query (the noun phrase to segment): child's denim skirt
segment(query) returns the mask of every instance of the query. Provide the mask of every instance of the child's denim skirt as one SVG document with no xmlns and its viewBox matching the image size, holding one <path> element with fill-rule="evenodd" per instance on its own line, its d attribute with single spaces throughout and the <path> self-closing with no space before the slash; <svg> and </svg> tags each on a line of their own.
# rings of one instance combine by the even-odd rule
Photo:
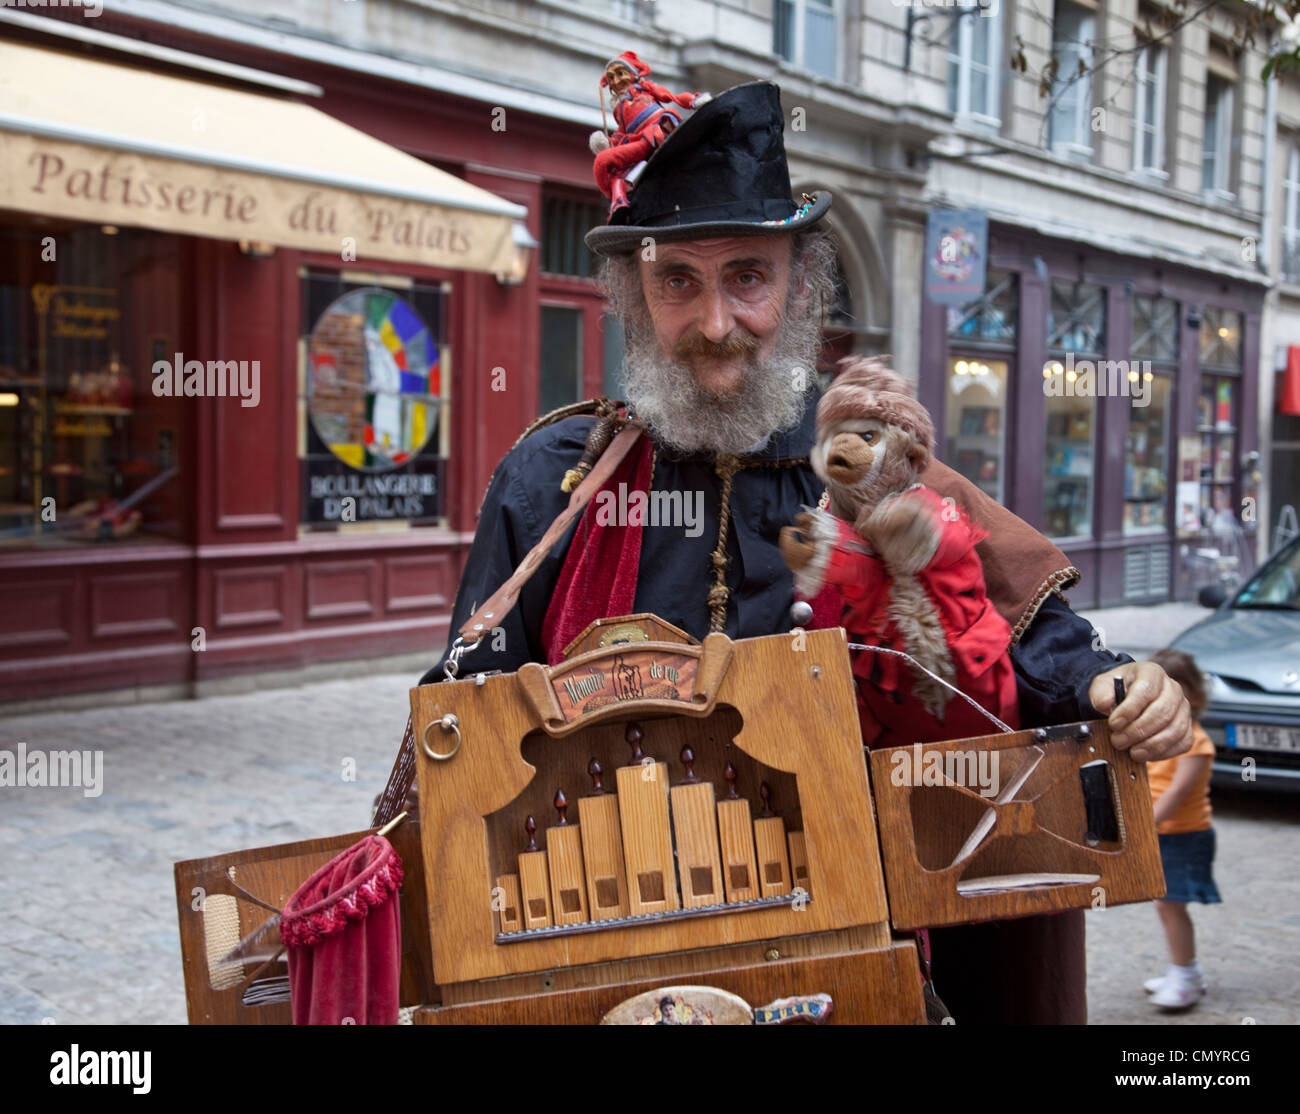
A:
<svg viewBox="0 0 1300 1114">
<path fill-rule="evenodd" d="M 1209 904 L 1220 903 L 1221 898 L 1213 878 L 1211 868 L 1215 853 L 1215 832 L 1212 827 L 1202 831 L 1172 834 L 1162 834 L 1158 837 L 1167 890 L 1164 900 L 1183 903 L 1194 902 Z"/>
</svg>

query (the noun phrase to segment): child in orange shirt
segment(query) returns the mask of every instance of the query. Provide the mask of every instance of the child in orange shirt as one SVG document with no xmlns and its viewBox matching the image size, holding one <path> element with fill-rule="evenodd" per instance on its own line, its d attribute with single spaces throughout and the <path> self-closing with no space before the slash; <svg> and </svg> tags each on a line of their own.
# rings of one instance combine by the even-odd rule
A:
<svg viewBox="0 0 1300 1114">
<path fill-rule="evenodd" d="M 1203 677 L 1190 654 L 1164 648 L 1151 657 L 1182 687 L 1191 707 L 1194 739 L 1191 749 L 1181 756 L 1148 763 L 1148 775 L 1167 890 L 1165 898 L 1156 902 L 1172 958 L 1166 975 L 1147 980 L 1145 986 L 1154 1004 L 1165 1009 L 1181 1009 L 1194 1005 L 1207 989 L 1195 952 L 1194 928 L 1186 906 L 1188 902 L 1220 903 L 1221 899 L 1210 870 L 1215 852 L 1215 833 L 1211 823 L 1209 790 L 1215 747 L 1198 721 L 1208 703 Z"/>
</svg>

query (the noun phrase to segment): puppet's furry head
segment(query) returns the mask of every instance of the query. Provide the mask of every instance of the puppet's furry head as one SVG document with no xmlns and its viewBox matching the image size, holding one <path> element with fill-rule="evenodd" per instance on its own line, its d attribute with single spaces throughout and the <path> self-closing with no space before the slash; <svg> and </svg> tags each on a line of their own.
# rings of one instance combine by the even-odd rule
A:
<svg viewBox="0 0 1300 1114">
<path fill-rule="evenodd" d="M 927 410 L 915 397 L 910 383 L 891 368 L 888 356 L 848 357 L 840 361 L 841 370 L 819 402 L 816 416 L 819 441 L 823 431 L 836 423 L 873 417 L 887 424 L 898 426 L 910 432 L 926 450 L 926 464 L 934 442 L 933 423 Z"/>
</svg>

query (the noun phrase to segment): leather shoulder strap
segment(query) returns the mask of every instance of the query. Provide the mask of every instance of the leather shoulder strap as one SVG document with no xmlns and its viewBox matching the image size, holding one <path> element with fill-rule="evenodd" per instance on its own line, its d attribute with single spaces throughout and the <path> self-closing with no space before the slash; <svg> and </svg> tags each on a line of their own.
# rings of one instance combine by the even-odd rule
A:
<svg viewBox="0 0 1300 1114">
<path fill-rule="evenodd" d="M 565 531 L 614 472 L 644 431 L 640 425 L 628 422 L 614 438 L 582 481 L 572 493 L 568 504 L 524 558 L 509 579 L 467 619 L 458 632 L 466 646 L 476 644 L 514 607 L 520 592 L 547 554 L 561 538 Z"/>
</svg>

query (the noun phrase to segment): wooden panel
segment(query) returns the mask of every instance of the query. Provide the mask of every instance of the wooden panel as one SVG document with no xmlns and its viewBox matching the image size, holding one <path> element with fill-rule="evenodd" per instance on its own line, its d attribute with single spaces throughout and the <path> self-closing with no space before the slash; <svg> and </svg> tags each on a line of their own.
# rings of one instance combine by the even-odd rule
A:
<svg viewBox="0 0 1300 1114">
<path fill-rule="evenodd" d="M 215 319 L 207 347 L 216 350 L 203 357 L 247 362 L 250 375 L 256 362 L 257 403 L 246 407 L 238 397 L 200 399 L 202 418 L 211 424 L 211 443 L 200 446 L 199 475 L 209 477 L 214 499 L 213 524 L 221 532 L 248 531 L 254 536 L 281 535 L 296 526 L 296 507 L 292 501 L 299 465 L 292 447 L 297 407 L 297 375 L 293 360 L 297 322 L 285 303 L 296 304 L 297 283 L 291 253 L 282 252 L 267 261 L 244 255 L 221 244 L 211 257 L 219 275 L 220 293 L 214 304 Z"/>
<path fill-rule="evenodd" d="M 805 836 L 802 832 L 795 831 L 788 834 L 789 857 L 792 887 L 809 891 L 810 881 L 808 873 Z"/>
<path fill-rule="evenodd" d="M 742 799 L 718 801 L 717 809 L 726 898 L 728 902 L 753 900 L 760 897 L 758 867 L 754 844 L 753 829 L 748 802 Z"/>
<path fill-rule="evenodd" d="M 617 797 L 612 794 L 579 799 L 579 813 L 584 865 L 588 887 L 590 918 L 595 921 L 628 915 L 629 907 L 624 859 L 622 851 L 622 836 Z"/>
<path fill-rule="evenodd" d="M 616 772 L 628 886 L 629 906 L 632 916 L 674 910 L 681 907 L 674 864 L 668 797 L 668 771 L 665 763 L 659 763 L 619 768 Z"/>
<path fill-rule="evenodd" d="M 519 931 L 523 928 L 519 879 L 518 874 L 509 874 L 497 878 L 497 885 L 501 892 L 493 896 L 499 901 L 499 928 L 502 933 Z"/>
<path fill-rule="evenodd" d="M 687 908 L 722 904 L 725 900 L 719 851 L 717 822 L 713 786 L 707 783 L 674 786 L 670 792 L 674 836 L 682 894 L 682 905 Z"/>
<path fill-rule="evenodd" d="M 185 596 L 185 589 L 179 571 L 160 569 L 137 573 L 95 576 L 90 583 L 91 613 L 91 637 L 104 639 L 149 635 L 178 635 L 181 629 L 179 621 Z"/>
<path fill-rule="evenodd" d="M 319 562 L 308 564 L 304 569 L 305 615 L 308 620 L 329 619 L 344 617 L 371 617 L 375 610 L 375 586 L 378 570 L 374 560 Z"/>
<path fill-rule="evenodd" d="M 758 818 L 754 823 L 754 834 L 761 896 L 768 897 L 784 895 L 790 892 L 791 887 L 784 821 L 779 817 Z"/>
<path fill-rule="evenodd" d="M 548 868 L 550 880 L 553 920 L 556 925 L 584 923 L 589 919 L 586 892 L 586 879 L 584 874 L 580 831 L 576 824 L 549 828 L 546 835 Z"/>
<path fill-rule="evenodd" d="M 407 556 L 391 556 L 384 560 L 384 607 L 388 613 L 443 609 L 447 607 L 455 585 L 455 576 L 449 553 L 443 552 Z"/>
<path fill-rule="evenodd" d="M 212 572 L 213 610 L 216 629 L 236 628 L 266 624 L 278 624 L 285 621 L 285 567 L 281 565 L 265 565 L 254 567 L 215 568 Z"/>
<path fill-rule="evenodd" d="M 755 781 L 767 779 L 791 829 L 805 832 L 812 900 L 798 911 L 788 906 L 744 910 L 696 919 L 661 921 L 561 937 L 545 936 L 497 945 L 497 916 L 481 896 L 501 874 L 513 873 L 523 818 L 544 813 L 557 786 L 579 786 L 594 755 L 607 770 L 628 762 L 623 723 L 615 719 L 577 728 L 568 738 L 551 738 L 530 700 L 521 691 L 521 672 L 431 685 L 411 690 L 416 736 L 447 712 L 459 716 L 464 744 L 453 760 L 435 763 L 416 751 L 423 843 L 431 893 L 429 912 L 438 982 L 448 984 L 645 956 L 886 923 L 888 914 L 849 658 L 842 630 L 811 631 L 802 650 L 792 651 L 789 637 L 737 640 L 711 715 L 665 715 L 643 721 L 648 756 L 678 755 L 688 742 L 698 756 L 698 773 L 719 784 L 728 753 L 743 773 L 742 791 L 752 795 Z M 630 905 L 637 883 L 625 840 Z"/>
<path fill-rule="evenodd" d="M 876 751 L 870 755 L 893 924 L 898 930 L 993 920 L 1091 906 L 1100 889 L 1108 906 L 1160 898 L 1165 890 L 1145 767 L 1111 745 L 1106 720 L 1047 729 L 1045 736 L 1033 730 Z M 971 789 L 973 769 L 989 774 L 996 796 L 985 796 Z"/>
<path fill-rule="evenodd" d="M 552 910 L 546 853 L 542 851 L 522 853 L 518 858 L 518 875 L 520 880 L 521 908 L 524 928 L 529 929 L 543 928 L 552 925 Z"/>
<path fill-rule="evenodd" d="M 909 940 L 878 949 L 701 970 L 691 974 L 692 984 L 713 986 L 739 995 L 756 1008 L 790 995 L 827 993 L 833 1001 L 830 1024 L 925 1024 L 925 1013 L 915 944 Z M 673 973 L 674 964 L 665 956 L 663 976 L 548 993 L 540 985 L 535 993 L 518 997 L 450 1005 L 415 1011 L 416 1024 L 482 1024 L 595 1025 L 612 1007 L 637 994 L 682 980 Z"/>
<path fill-rule="evenodd" d="M 173 864 L 188 1015 L 191 1024 L 290 1024 L 291 1016 L 289 1002 L 243 1006 L 242 995 L 261 963 L 243 964 L 237 980 L 216 978 L 222 989 L 214 989 L 210 978 L 202 904 L 209 895 L 227 895 L 238 900 L 239 932 L 245 933 L 261 925 L 270 914 L 241 896 L 231 883 L 226 870 L 233 865 L 240 886 L 278 906 L 319 867 L 369 833 L 363 830 L 338 836 L 247 850 Z M 401 824 L 388 837 L 404 866 L 405 878 L 398 898 L 402 903 L 403 950 L 399 1001 L 404 1005 L 424 1004 L 440 994 L 432 981 L 432 958 L 428 952 L 428 928 L 424 909 L 427 901 L 417 824 Z M 281 961 L 262 971 L 258 978 L 286 974 L 286 967 Z"/>
<path fill-rule="evenodd" d="M 7 576 L 0 579 L 0 612 L 4 617 L 3 628 L 0 632 L 0 648 L 11 649 L 64 645 L 72 638 L 72 621 L 76 584 L 73 578 L 30 581 L 14 581 Z"/>
</svg>

